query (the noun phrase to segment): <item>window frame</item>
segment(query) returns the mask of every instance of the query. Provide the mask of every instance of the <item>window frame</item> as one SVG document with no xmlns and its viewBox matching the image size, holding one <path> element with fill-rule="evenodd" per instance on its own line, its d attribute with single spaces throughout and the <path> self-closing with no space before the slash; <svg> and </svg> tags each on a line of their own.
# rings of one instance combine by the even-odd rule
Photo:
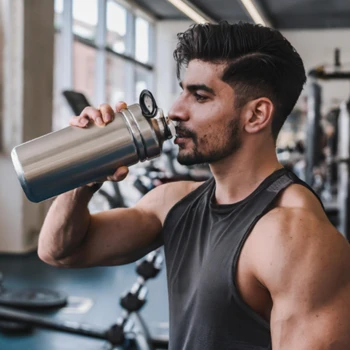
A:
<svg viewBox="0 0 350 350">
<path fill-rule="evenodd" d="M 98 19 L 95 38 L 90 40 L 73 33 L 73 0 L 63 0 L 62 24 L 62 28 L 56 28 L 56 32 L 61 32 L 63 36 L 62 46 L 59 48 L 64 54 L 62 58 L 62 63 L 60 68 L 62 72 L 62 86 L 58 89 L 61 91 L 65 89 L 73 89 L 74 66 L 73 53 L 73 48 L 74 40 L 96 49 L 95 92 L 91 100 L 96 106 L 106 101 L 106 71 L 107 53 L 117 56 L 125 61 L 127 68 L 126 90 L 125 94 L 127 102 L 133 102 L 138 98 L 135 95 L 136 73 L 137 66 L 150 72 L 151 76 L 150 80 L 151 82 L 150 90 L 154 90 L 155 84 L 154 54 L 155 46 L 155 24 L 156 18 L 131 0 L 97 0 L 98 4 Z M 116 52 L 107 46 L 106 38 L 107 32 L 107 1 L 113 1 L 127 10 L 127 19 L 126 50 L 124 54 Z M 138 61 L 135 57 L 135 53 L 136 31 L 135 27 L 136 17 L 140 17 L 149 22 L 149 63 L 145 63 Z"/>
</svg>

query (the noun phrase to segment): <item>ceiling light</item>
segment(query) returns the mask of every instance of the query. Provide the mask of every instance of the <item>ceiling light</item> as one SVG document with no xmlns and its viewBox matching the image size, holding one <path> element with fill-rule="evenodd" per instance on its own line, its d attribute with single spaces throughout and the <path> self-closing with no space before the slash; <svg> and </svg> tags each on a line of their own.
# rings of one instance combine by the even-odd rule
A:
<svg viewBox="0 0 350 350">
<path fill-rule="evenodd" d="M 176 7 L 176 8 L 182 12 L 196 23 L 216 23 L 215 21 L 210 18 L 205 14 L 193 5 L 184 0 L 167 0 L 172 4 Z"/>
<path fill-rule="evenodd" d="M 264 17 L 260 9 L 258 8 L 256 3 L 252 1 L 255 1 L 253 0 L 240 0 L 243 5 L 249 14 L 250 16 L 256 24 L 260 24 L 264 26 L 268 26 L 271 27 L 271 23 L 265 18 Z"/>
</svg>

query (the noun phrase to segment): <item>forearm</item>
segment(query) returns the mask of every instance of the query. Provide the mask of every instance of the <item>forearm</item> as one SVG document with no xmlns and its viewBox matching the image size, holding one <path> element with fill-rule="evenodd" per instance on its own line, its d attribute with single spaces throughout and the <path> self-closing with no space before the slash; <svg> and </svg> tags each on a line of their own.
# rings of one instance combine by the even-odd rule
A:
<svg viewBox="0 0 350 350">
<path fill-rule="evenodd" d="M 51 206 L 43 224 L 39 237 L 38 250 L 38 254 L 41 259 L 48 263 L 54 263 L 63 260 L 76 252 L 79 248 L 84 240 L 88 231 L 90 220 L 90 214 L 88 208 L 88 204 L 94 192 L 92 188 L 86 187 L 82 187 L 60 195 L 56 198 Z"/>
</svg>

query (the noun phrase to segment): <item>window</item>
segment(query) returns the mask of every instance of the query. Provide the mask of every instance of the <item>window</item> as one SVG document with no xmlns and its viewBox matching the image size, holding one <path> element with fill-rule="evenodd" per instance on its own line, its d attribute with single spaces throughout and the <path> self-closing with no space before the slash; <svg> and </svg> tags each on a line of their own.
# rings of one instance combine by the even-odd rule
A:
<svg viewBox="0 0 350 350">
<path fill-rule="evenodd" d="M 62 61 L 61 54 L 62 56 L 63 35 L 59 32 L 55 32 L 55 44 L 54 48 L 55 52 L 54 57 L 54 74 L 53 97 L 53 123 L 52 127 L 53 131 L 61 129 L 68 126 L 69 121 L 73 114 L 73 112 L 70 108 L 62 93 L 64 89 L 63 84 L 63 77 L 61 69 L 62 67 Z"/>
<path fill-rule="evenodd" d="M 63 0 L 55 0 L 54 5 L 55 16 L 54 19 L 54 24 L 56 29 L 60 29 L 62 26 L 63 5 Z"/>
<path fill-rule="evenodd" d="M 136 35 L 135 40 L 136 38 L 135 45 L 135 59 L 143 63 L 148 63 L 149 61 L 149 42 L 150 30 L 150 26 L 149 22 L 144 19 L 140 17 L 137 17 L 135 23 L 135 33 Z"/>
<path fill-rule="evenodd" d="M 142 90 L 147 89 L 151 91 L 153 90 L 152 83 L 152 73 L 149 71 L 140 67 L 136 67 L 135 86 L 135 93 L 137 100 Z"/>
<path fill-rule="evenodd" d="M 96 37 L 96 31 L 98 16 L 98 4 L 97 0 L 73 0 L 73 19 L 74 21 L 73 26 L 73 30 L 74 34 L 87 39 L 92 40 Z"/>
<path fill-rule="evenodd" d="M 151 19 L 123 1 L 115 0 L 55 0 L 56 47 L 55 52 L 55 69 L 54 126 L 56 130 L 67 125 L 72 113 L 68 104 L 62 94 L 63 90 L 70 89 L 78 91 L 84 94 L 91 105 L 95 106 L 102 102 L 107 102 L 114 107 L 117 102 L 122 100 L 131 103 L 137 101 L 140 93 L 143 89 L 153 90 L 153 70 L 147 68 L 151 60 L 151 50 L 148 46 L 152 45 L 151 34 L 153 29 Z M 64 13 L 69 9 L 65 8 L 66 3 L 69 7 L 71 2 L 73 22 L 71 28 L 70 17 Z M 101 10 L 106 11 L 105 16 L 101 16 Z M 72 51 L 72 60 L 68 59 Z M 97 33 L 102 34 L 97 38 Z"/>
<path fill-rule="evenodd" d="M 85 95 L 89 102 L 93 105 L 93 101 L 95 93 L 95 82 L 96 60 L 96 49 L 92 48 L 75 40 L 74 45 L 74 64 L 73 68 L 74 76 L 74 90 L 81 92 Z"/>
<path fill-rule="evenodd" d="M 127 17 L 127 10 L 112 0 L 107 1 L 107 46 L 111 48 L 114 51 L 120 53 L 125 53 L 126 49 L 126 39 Z"/>
<path fill-rule="evenodd" d="M 108 54 L 107 57 L 106 87 L 106 95 L 107 101 L 105 102 L 110 103 L 113 109 L 117 102 L 122 101 L 127 101 L 126 90 L 126 73 L 127 69 L 126 68 L 127 63 L 122 59 L 112 54 Z"/>
</svg>

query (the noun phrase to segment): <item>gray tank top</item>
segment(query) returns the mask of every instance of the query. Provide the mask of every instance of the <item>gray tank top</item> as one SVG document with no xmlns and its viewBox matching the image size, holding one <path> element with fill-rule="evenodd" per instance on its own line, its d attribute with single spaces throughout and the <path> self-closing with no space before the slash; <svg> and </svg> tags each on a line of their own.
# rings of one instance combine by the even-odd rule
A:
<svg viewBox="0 0 350 350">
<path fill-rule="evenodd" d="M 299 183 L 310 189 L 307 185 L 286 169 L 280 169 L 265 179 L 256 190 L 243 200 L 237 203 L 226 205 L 215 205 L 212 200 L 215 190 L 215 182 L 213 178 L 207 181 L 176 204 L 168 213 L 163 228 L 164 248 L 166 261 L 169 299 L 170 335 L 169 350 L 263 350 L 271 348 L 271 337 L 269 324 L 243 301 L 235 285 L 235 277 L 239 256 L 244 243 L 257 221 L 272 208 L 275 199 L 279 193 L 292 183 Z"/>
</svg>

